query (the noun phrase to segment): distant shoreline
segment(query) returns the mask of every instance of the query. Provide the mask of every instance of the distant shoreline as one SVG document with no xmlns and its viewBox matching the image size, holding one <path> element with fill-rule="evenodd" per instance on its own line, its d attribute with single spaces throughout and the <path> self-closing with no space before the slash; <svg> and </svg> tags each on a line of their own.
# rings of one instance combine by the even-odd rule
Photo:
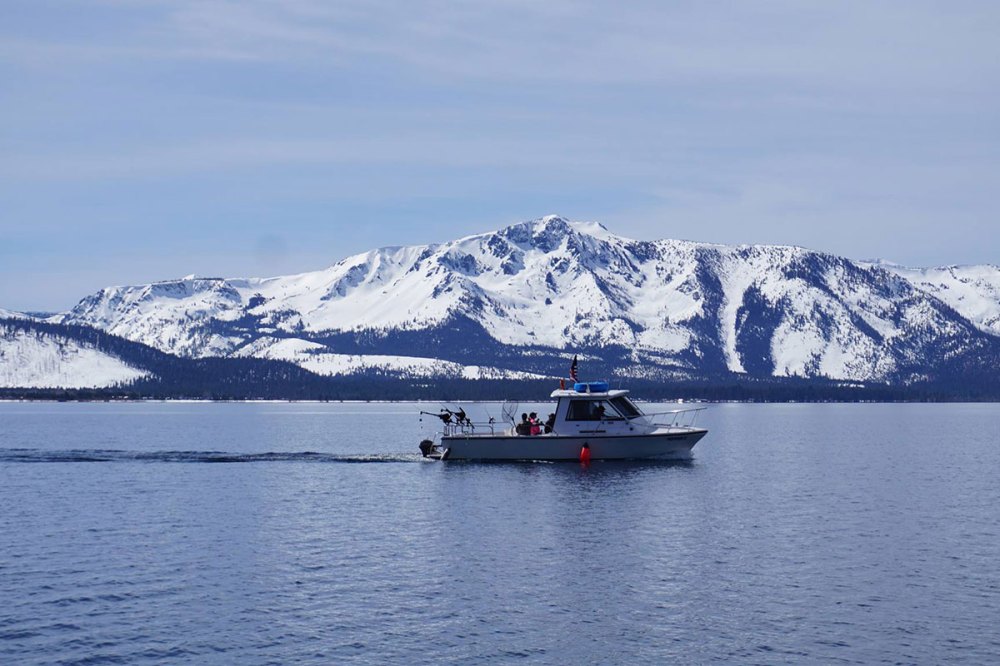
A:
<svg viewBox="0 0 1000 666">
<path fill-rule="evenodd" d="M 410 404 L 439 406 L 443 403 L 450 404 L 494 404 L 506 402 L 527 404 L 551 402 L 552 398 L 540 397 L 496 399 L 436 398 L 417 399 L 407 398 L 359 399 L 301 399 L 243 398 L 237 399 L 183 398 L 137 398 L 127 397 L 105 398 L 49 398 L 31 397 L 19 398 L 1 397 L 0 404 L 15 404 L 26 403 L 49 404 L 71 403 L 76 404 L 106 403 L 215 404 Z M 635 401 L 642 404 L 713 405 L 738 404 L 1000 404 L 1000 399 L 943 398 L 939 399 L 916 398 L 880 399 L 740 399 L 723 400 L 691 399 L 646 399 L 634 397 Z"/>
</svg>

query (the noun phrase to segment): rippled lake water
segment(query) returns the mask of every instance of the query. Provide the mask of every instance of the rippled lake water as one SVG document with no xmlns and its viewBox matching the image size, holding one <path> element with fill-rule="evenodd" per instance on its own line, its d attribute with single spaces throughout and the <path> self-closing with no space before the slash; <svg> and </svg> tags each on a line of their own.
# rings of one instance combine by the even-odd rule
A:
<svg viewBox="0 0 1000 666">
<path fill-rule="evenodd" d="M 0 403 L 0 663 L 505 663 L 998 663 L 1000 654 L 1000 405 L 711 405 L 700 422 L 711 430 L 689 463 L 493 464 L 425 462 L 415 446 L 433 422 L 418 422 L 414 404 L 38 404 Z M 473 405 L 470 413 L 500 415 L 497 405 Z"/>
</svg>

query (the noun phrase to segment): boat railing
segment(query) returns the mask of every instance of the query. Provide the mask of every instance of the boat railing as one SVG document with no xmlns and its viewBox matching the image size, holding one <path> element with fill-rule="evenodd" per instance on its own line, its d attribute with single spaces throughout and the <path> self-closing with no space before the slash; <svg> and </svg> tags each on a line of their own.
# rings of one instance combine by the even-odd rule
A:
<svg viewBox="0 0 1000 666">
<path fill-rule="evenodd" d="M 466 419 L 461 422 L 452 422 L 444 424 L 443 434 L 451 436 L 459 435 L 490 434 L 495 434 L 495 430 L 498 425 L 502 428 L 504 424 L 499 424 L 495 422 L 473 422 Z"/>
<path fill-rule="evenodd" d="M 661 427 L 676 428 L 689 428 L 694 427 L 698 417 L 701 412 L 706 410 L 706 407 L 694 407 L 660 412 L 646 413 L 644 415 L 649 425 Z"/>
</svg>

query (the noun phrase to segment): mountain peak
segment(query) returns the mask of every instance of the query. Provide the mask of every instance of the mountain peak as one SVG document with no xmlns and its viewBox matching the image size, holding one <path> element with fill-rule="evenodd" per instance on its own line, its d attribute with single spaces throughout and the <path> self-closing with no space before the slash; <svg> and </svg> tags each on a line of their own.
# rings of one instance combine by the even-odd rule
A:
<svg viewBox="0 0 1000 666">
<path fill-rule="evenodd" d="M 552 251 L 561 245 L 562 241 L 568 237 L 590 236 L 605 239 L 613 236 L 601 223 L 572 221 L 560 215 L 552 214 L 532 220 L 512 225 L 502 229 L 496 233 L 509 241 L 520 246 L 524 249 L 535 248 L 547 253 Z"/>
<path fill-rule="evenodd" d="M 585 235 L 605 237 L 612 234 L 603 224 L 596 222 L 574 221 L 557 214 L 550 214 L 527 223 L 535 225 L 536 229 L 567 233 L 575 233 Z"/>
</svg>

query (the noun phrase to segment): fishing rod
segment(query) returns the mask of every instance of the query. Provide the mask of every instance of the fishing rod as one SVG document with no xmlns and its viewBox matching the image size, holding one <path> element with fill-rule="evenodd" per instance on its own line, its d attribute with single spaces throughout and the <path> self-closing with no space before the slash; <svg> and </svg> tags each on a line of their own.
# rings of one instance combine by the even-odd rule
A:
<svg viewBox="0 0 1000 666">
<path fill-rule="evenodd" d="M 458 425 L 464 425 L 474 429 L 474 425 L 468 417 L 464 409 L 460 407 L 456 410 L 452 410 L 442 405 L 440 413 L 434 413 L 421 410 L 420 415 L 425 415 L 437 417 L 445 424 L 451 424 L 454 418 L 454 423 Z"/>
<path fill-rule="evenodd" d="M 452 417 L 452 413 L 446 410 L 440 413 L 429 412 L 421 410 L 420 413 L 422 415 L 434 416 L 442 420 L 443 423 L 447 424 L 451 422 Z"/>
</svg>

